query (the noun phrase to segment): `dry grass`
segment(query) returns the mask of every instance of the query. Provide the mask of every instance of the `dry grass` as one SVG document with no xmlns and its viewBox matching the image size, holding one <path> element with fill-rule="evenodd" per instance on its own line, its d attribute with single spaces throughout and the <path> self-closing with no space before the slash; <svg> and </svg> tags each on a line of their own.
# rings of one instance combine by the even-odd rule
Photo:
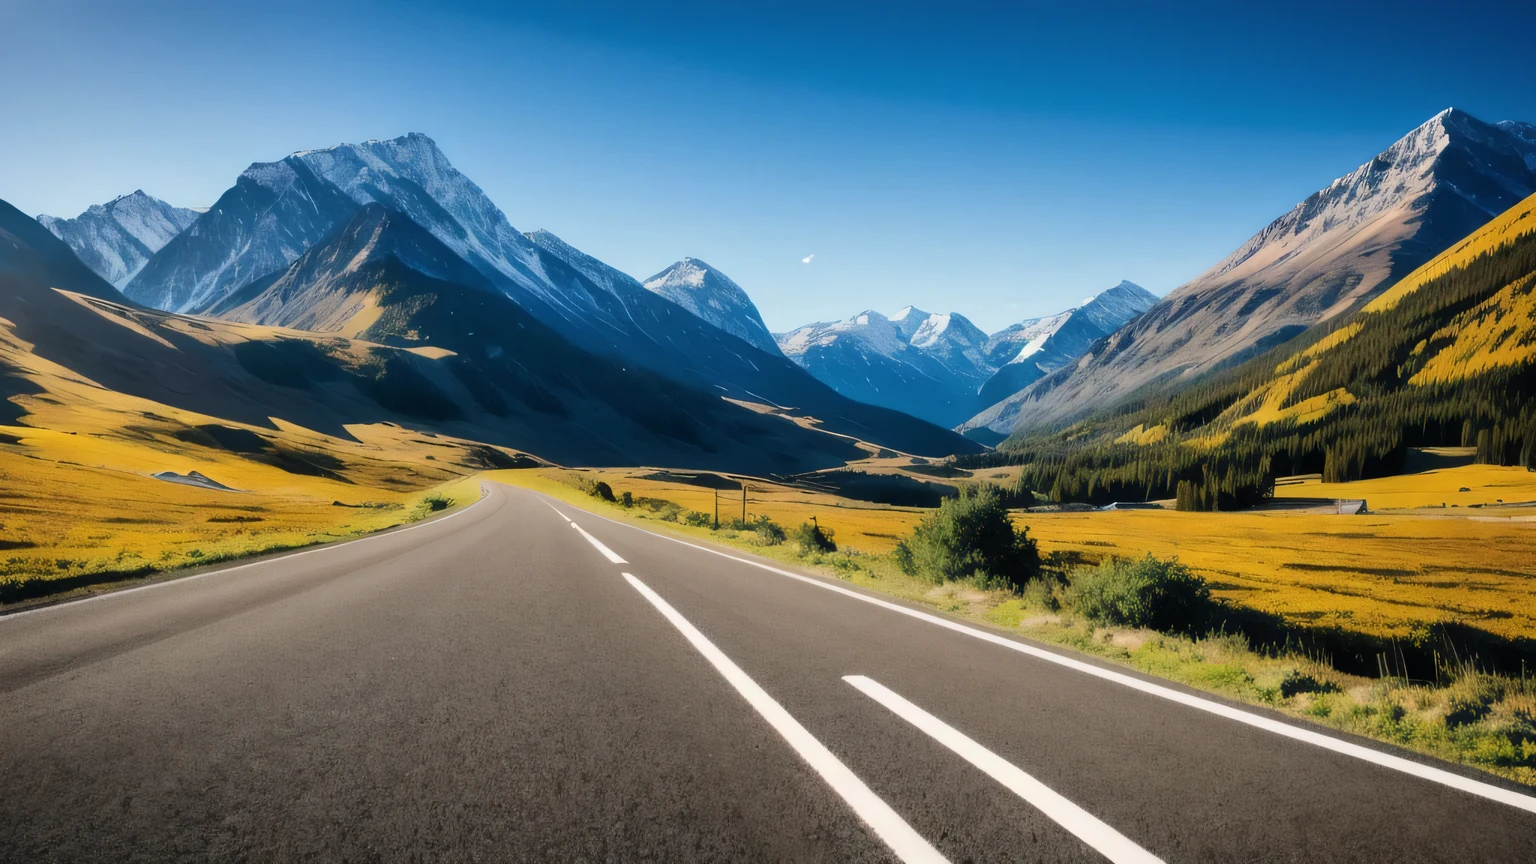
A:
<svg viewBox="0 0 1536 864">
<path fill-rule="evenodd" d="M 1522 468 L 1485 465 L 1466 465 L 1416 473 L 1344 483 L 1327 484 L 1311 482 L 1276 487 L 1276 496 L 1280 498 L 1314 498 L 1365 499 L 1372 510 L 1445 509 L 1448 515 L 1508 518 L 1536 517 L 1536 510 L 1506 506 L 1536 501 L 1536 473 Z"/>
<path fill-rule="evenodd" d="M 1351 516 L 1310 513 L 1189 513 L 1153 511 L 1018 514 L 1015 518 L 1040 542 L 1042 551 L 1076 552 L 1090 559 L 1143 556 L 1176 557 L 1210 580 L 1219 599 L 1280 617 L 1292 625 L 1338 629 L 1378 637 L 1403 639 L 1441 622 L 1467 623 L 1505 638 L 1536 636 L 1536 522 L 1507 519 L 1439 518 L 1411 514 Z M 925 511 L 852 502 L 832 495 L 750 481 L 749 514 L 764 513 L 787 528 L 816 516 L 819 524 L 834 530 L 839 547 L 874 556 L 887 554 L 913 527 Z M 615 492 L 668 499 L 687 509 L 713 513 L 714 492 L 697 486 L 640 479 L 646 470 L 593 470 L 580 475 L 608 482 Z M 549 469 L 511 472 L 508 482 L 582 500 L 567 483 L 569 471 Z M 721 518 L 739 515 L 739 492 L 721 491 Z M 1327 488 L 1341 497 L 1358 497 L 1364 482 Z M 1460 484 L 1483 465 L 1448 470 Z M 1493 476 L 1513 480 L 1512 469 L 1493 469 Z"/>
<path fill-rule="evenodd" d="M 364 534 L 419 518 L 427 512 L 422 503 L 432 493 L 473 501 L 478 445 L 416 433 L 388 424 L 349 427 L 353 440 L 338 439 L 273 419 L 270 429 L 227 422 L 106 390 L 32 357 L 29 379 L 44 392 L 12 398 L 26 413 L 17 425 L 0 427 L 0 602 L 96 588 L 112 581 Z M 184 474 L 195 470 L 239 492 L 215 491 L 153 479 L 152 474 L 168 471 Z M 235 449 L 221 445 L 208 429 L 237 440 Z"/>
<path fill-rule="evenodd" d="M 1241 635 L 1217 632 L 1194 638 L 1121 627 L 1106 627 L 1066 611 L 1035 605 L 1026 597 L 954 583 L 939 585 L 901 573 L 889 557 L 858 551 L 807 555 L 788 544 L 764 546 L 751 534 L 647 519 L 646 511 L 605 504 L 580 490 L 580 480 L 603 479 L 616 489 L 649 496 L 675 495 L 678 503 L 695 510 L 714 500 L 694 487 L 638 479 L 626 472 L 544 471 L 494 472 L 487 477 L 541 491 L 610 517 L 642 520 L 649 529 L 732 546 L 873 590 L 1106 659 L 1246 703 L 1268 707 L 1326 726 L 1396 744 L 1439 758 L 1461 762 L 1521 783 L 1536 786 L 1536 680 L 1484 674 L 1469 665 L 1447 666 L 1438 682 L 1411 682 L 1396 678 L 1368 678 L 1339 672 L 1324 658 L 1290 650 L 1257 650 Z M 1031 514 L 1028 521 L 1047 549 L 1077 549 L 1097 555 L 1145 549 L 1159 536 L 1188 531 L 1201 520 L 1207 525 L 1204 537 L 1193 544 L 1228 566 L 1244 557 L 1243 539 L 1263 542 L 1290 534 L 1289 523 L 1301 532 L 1361 525 L 1358 517 L 1271 516 L 1134 512 L 1125 513 Z M 793 498 L 780 502 L 785 523 L 816 514 L 828 527 L 861 523 L 866 531 L 879 521 L 893 530 L 915 514 L 822 500 L 809 507 Z M 1477 531 L 1489 523 L 1402 517 L 1404 522 L 1442 530 L 1454 522 Z M 1293 591 L 1304 593 L 1320 589 L 1298 585 Z"/>
</svg>

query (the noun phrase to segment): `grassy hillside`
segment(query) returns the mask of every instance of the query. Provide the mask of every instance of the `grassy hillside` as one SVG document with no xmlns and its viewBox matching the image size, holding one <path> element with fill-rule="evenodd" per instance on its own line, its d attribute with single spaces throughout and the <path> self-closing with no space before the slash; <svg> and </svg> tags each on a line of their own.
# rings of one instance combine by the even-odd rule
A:
<svg viewBox="0 0 1536 864">
<path fill-rule="evenodd" d="M 1017 436 L 1004 444 L 1003 453 L 961 458 L 960 465 L 1015 464 L 1024 466 L 1023 482 L 1060 500 L 1106 501 L 1175 498 L 1189 509 L 1233 508 L 1266 498 L 1276 476 L 1318 473 L 1331 482 L 1396 474 L 1412 447 L 1475 446 L 1480 463 L 1536 467 L 1536 196 L 1532 196 L 1414 272 L 1361 311 L 1311 331 L 1239 367 L 1218 373 L 1175 395 L 1150 397 L 1051 435 Z"/>
</svg>

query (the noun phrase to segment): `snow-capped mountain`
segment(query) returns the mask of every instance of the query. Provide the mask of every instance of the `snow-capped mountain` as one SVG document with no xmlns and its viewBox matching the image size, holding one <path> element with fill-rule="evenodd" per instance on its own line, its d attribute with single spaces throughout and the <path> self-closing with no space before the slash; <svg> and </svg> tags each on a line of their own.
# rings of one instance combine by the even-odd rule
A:
<svg viewBox="0 0 1536 864">
<path fill-rule="evenodd" d="M 780 350 L 763 322 L 758 310 L 744 290 L 727 276 L 700 259 L 684 258 L 643 282 L 644 288 L 685 308 L 704 320 L 766 352 L 776 353 Z"/>
<path fill-rule="evenodd" d="M 929 314 L 909 306 L 890 317 L 869 310 L 841 321 L 810 324 L 776 336 L 781 351 L 824 383 L 848 397 L 898 410 L 945 426 L 953 425 L 976 411 L 976 391 L 992 371 L 984 362 L 986 335 L 960 314 Z"/>
<path fill-rule="evenodd" d="M 1084 301 L 1083 305 L 1051 316 L 1026 320 L 988 336 L 962 315 L 929 313 L 909 305 L 889 317 L 870 310 L 842 321 L 810 324 L 776 337 L 783 353 L 828 385 L 849 397 L 911 413 L 936 423 L 954 425 L 1057 368 L 1075 360 L 1094 343 L 1142 313 L 1156 301 L 1156 296 L 1127 281 Z"/>
<path fill-rule="evenodd" d="M 1152 293 L 1129 281 L 1123 282 L 1087 300 L 1081 306 L 1049 317 L 1027 321 L 995 334 L 988 344 L 988 359 L 994 358 L 1006 352 L 1012 352 L 980 389 L 980 403 L 989 406 L 1012 395 L 1042 377 L 1077 360 L 1091 348 L 1093 344 L 1117 331 L 1152 307 L 1159 299 Z"/>
<path fill-rule="evenodd" d="M 1456 108 L 1441 112 L 1355 170 L 1302 201 L 1201 276 L 1168 295 L 1128 327 L 1111 336 L 1101 350 L 986 409 L 962 428 L 1005 435 L 1018 428 L 1055 427 L 1111 406 L 1147 385 L 1176 389 L 1202 373 L 1274 346 L 1319 322 L 1360 307 L 1415 268 L 1536 190 L 1536 127 L 1515 121 L 1489 125 Z"/>
<path fill-rule="evenodd" d="M 404 269 L 413 273 L 412 282 L 445 282 L 496 294 L 485 276 L 411 220 L 374 202 L 361 208 L 346 223 L 306 251 L 285 270 L 249 284 L 206 310 L 208 314 L 234 321 L 359 336 L 362 328 L 377 323 L 378 290 L 389 291 Z"/>
<path fill-rule="evenodd" d="M 990 369 L 984 352 L 989 337 L 965 317 L 957 313 L 928 313 L 909 305 L 891 316 L 891 321 L 911 346 L 939 362 L 958 378 L 984 380 Z"/>
<path fill-rule="evenodd" d="M 524 235 L 542 250 L 565 262 L 597 286 L 618 298 L 628 297 L 643 289 L 637 279 L 572 246 L 551 232 L 541 229 Z"/>
<path fill-rule="evenodd" d="M 124 287 L 124 294 L 141 304 L 169 311 L 193 311 L 213 305 L 230 293 L 255 280 L 283 269 L 355 211 L 358 205 L 333 184 L 316 175 L 305 163 L 292 157 L 279 162 L 252 164 L 205 214 L 156 253 Z"/>
<path fill-rule="evenodd" d="M 208 212 L 155 255 L 125 289 L 134 300 L 163 309 L 193 311 L 234 308 L 262 291 L 306 251 L 344 225 L 364 205 L 376 203 L 407 218 L 480 273 L 491 290 L 505 295 L 531 316 L 585 350 L 648 368 L 673 380 L 738 400 L 781 406 L 816 417 L 829 429 L 904 451 L 933 455 L 973 449 L 974 445 L 943 429 L 843 398 L 776 353 L 765 352 L 550 236 L 538 239 L 519 233 L 476 184 L 455 169 L 429 137 L 415 133 L 395 139 L 298 152 L 277 162 L 253 164 Z"/>
<path fill-rule="evenodd" d="M 121 288 L 140 270 L 151 257 L 198 218 L 199 212 L 185 208 L 178 208 L 138 190 L 104 204 L 91 206 L 72 220 L 39 214 L 37 221 L 70 246 L 83 263 L 116 287 Z"/>
</svg>

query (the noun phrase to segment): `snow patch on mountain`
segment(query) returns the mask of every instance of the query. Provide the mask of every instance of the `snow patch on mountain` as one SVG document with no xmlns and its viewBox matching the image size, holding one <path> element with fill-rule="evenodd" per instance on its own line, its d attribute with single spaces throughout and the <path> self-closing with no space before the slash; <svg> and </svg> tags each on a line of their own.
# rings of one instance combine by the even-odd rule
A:
<svg viewBox="0 0 1536 864">
<path fill-rule="evenodd" d="M 174 207 L 139 190 L 103 204 L 93 205 L 73 220 L 44 215 L 36 217 L 49 231 L 69 245 L 87 266 L 118 288 L 123 287 L 153 255 L 196 220 L 199 214 L 191 209 Z"/>
<path fill-rule="evenodd" d="M 758 310 L 744 289 L 724 274 L 699 259 L 685 258 L 642 282 L 644 288 L 685 308 L 704 320 L 766 352 L 778 353 L 780 349 L 764 323 Z"/>
</svg>

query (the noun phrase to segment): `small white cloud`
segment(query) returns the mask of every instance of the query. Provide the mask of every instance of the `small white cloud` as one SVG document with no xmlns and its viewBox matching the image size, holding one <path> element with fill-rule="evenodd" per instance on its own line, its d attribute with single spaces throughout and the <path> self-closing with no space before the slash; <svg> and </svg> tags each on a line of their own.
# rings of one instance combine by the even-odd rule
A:
<svg viewBox="0 0 1536 864">
<path fill-rule="evenodd" d="M 803 264 L 810 264 L 813 258 L 814 258 L 814 254 L 805 257 L 805 258 L 801 259 Z"/>
</svg>

